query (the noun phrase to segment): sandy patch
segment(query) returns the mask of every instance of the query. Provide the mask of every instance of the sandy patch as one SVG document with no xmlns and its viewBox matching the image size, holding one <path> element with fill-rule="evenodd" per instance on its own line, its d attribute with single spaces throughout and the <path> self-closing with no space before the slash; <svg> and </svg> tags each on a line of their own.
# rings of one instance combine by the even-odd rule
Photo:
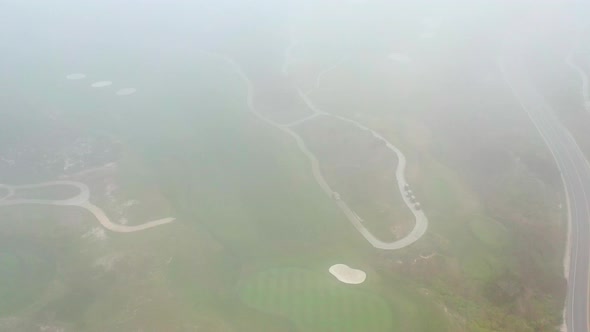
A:
<svg viewBox="0 0 590 332">
<path fill-rule="evenodd" d="M 68 74 L 66 77 L 66 79 L 71 80 L 80 80 L 85 78 L 86 76 L 85 74 L 81 73 L 71 73 L 73 74 Z"/>
<path fill-rule="evenodd" d="M 99 88 L 106 87 L 112 85 L 112 82 L 110 81 L 98 81 L 91 84 L 91 87 L 95 88 Z"/>
<path fill-rule="evenodd" d="M 138 90 L 134 88 L 121 88 L 123 89 L 119 89 L 116 93 L 116 95 L 121 96 L 125 96 L 133 94 Z"/>
<path fill-rule="evenodd" d="M 352 268 L 344 264 L 336 264 L 329 267 L 329 272 L 340 281 L 347 284 L 359 284 L 363 283 L 366 279 L 366 273 L 361 270 Z"/>
</svg>

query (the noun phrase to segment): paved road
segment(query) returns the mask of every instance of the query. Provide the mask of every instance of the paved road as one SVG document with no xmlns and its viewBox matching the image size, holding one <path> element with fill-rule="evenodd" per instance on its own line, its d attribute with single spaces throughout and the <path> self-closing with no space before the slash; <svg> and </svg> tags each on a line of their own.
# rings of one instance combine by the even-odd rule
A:
<svg viewBox="0 0 590 332">
<path fill-rule="evenodd" d="M 577 144 L 566 128 L 562 126 L 554 111 L 541 94 L 535 90 L 523 70 L 523 60 L 505 53 L 499 60 L 499 66 L 507 83 L 543 138 L 547 146 L 553 155 L 561 174 L 568 200 L 569 220 L 569 263 L 567 267 L 568 287 L 565 312 L 565 322 L 569 332 L 588 332 L 588 294 L 590 255 L 590 166 Z"/>
<path fill-rule="evenodd" d="M 340 120 L 350 122 L 356 125 L 359 129 L 371 131 L 376 139 L 380 140 L 385 142 L 388 148 L 392 150 L 398 157 L 398 165 L 396 171 L 396 175 L 400 192 L 406 205 L 412 212 L 416 220 L 415 225 L 411 232 L 399 240 L 389 242 L 383 241 L 373 234 L 364 226 L 363 221 L 344 201 L 337 199 L 335 201 L 337 205 L 355 228 L 373 247 L 385 250 L 394 250 L 403 248 L 413 243 L 423 236 L 427 229 L 428 225 L 428 220 L 422 210 L 416 210 L 413 206 L 412 202 L 404 195 L 404 187 L 406 182 L 404 175 L 406 162 L 403 153 L 382 136 L 357 122 L 343 117 L 332 115 L 319 109 L 313 103 L 304 93 L 299 90 L 300 97 L 302 98 L 308 107 L 314 114 L 296 122 L 296 124 L 311 120 L 318 116 L 331 116 Z M 320 164 L 316 156 L 309 150 L 300 136 L 290 128 L 293 124 L 282 125 L 262 115 L 256 108 L 254 104 L 254 88 L 251 81 L 244 72 L 238 63 L 226 56 L 217 55 L 226 61 L 234 70 L 246 85 L 247 91 L 247 104 L 251 112 L 258 118 L 276 128 L 293 137 L 297 145 L 310 161 L 314 178 L 323 191 L 330 197 L 334 197 L 334 192 L 321 173 Z"/>
<path fill-rule="evenodd" d="M 75 206 L 83 208 L 92 213 L 102 226 L 107 229 L 114 232 L 127 233 L 139 231 L 151 228 L 169 223 L 175 220 L 175 218 L 165 218 L 147 222 L 139 225 L 130 226 L 118 224 L 111 221 L 101 208 L 89 202 L 90 194 L 88 186 L 83 183 L 75 181 L 54 181 L 44 183 L 25 185 L 12 185 L 0 184 L 0 188 L 4 193 L 0 198 L 0 207 L 4 206 L 25 205 L 42 205 L 65 206 Z M 24 190 L 38 188 L 51 187 L 53 186 L 71 186 L 79 189 L 79 194 L 71 198 L 62 200 L 32 199 L 26 198 L 10 199 L 18 190 Z"/>
</svg>

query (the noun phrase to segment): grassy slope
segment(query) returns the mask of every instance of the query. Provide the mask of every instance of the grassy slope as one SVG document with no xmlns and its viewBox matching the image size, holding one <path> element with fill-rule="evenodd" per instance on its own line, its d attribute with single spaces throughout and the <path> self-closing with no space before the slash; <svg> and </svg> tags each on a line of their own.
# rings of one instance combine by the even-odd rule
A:
<svg viewBox="0 0 590 332">
<path fill-rule="evenodd" d="M 142 80 L 145 84 L 137 98 L 119 99 L 88 95 L 92 102 L 81 97 L 77 102 L 68 99 L 67 87 L 63 87 L 63 98 L 54 96 L 49 103 L 64 106 L 65 116 L 80 127 L 99 132 L 108 132 L 122 140 L 128 150 L 119 164 L 118 177 L 129 192 L 140 191 L 146 181 L 159 187 L 178 220 L 174 223 L 157 229 L 131 234 L 108 234 L 106 242 L 93 240 L 81 236 L 97 222 L 76 208 L 65 209 L 81 222 L 71 230 L 54 223 L 51 240 L 62 243 L 58 258 L 62 270 L 54 281 L 54 289 L 33 312 L 50 313 L 57 322 L 66 322 L 79 331 L 126 331 L 139 328 L 153 328 L 170 331 L 182 331 L 197 324 L 211 331 L 258 331 L 263 330 L 290 331 L 292 323 L 288 320 L 244 306 L 234 288 L 240 277 L 278 266 L 296 266 L 326 277 L 328 265 L 345 261 L 372 272 L 365 259 L 373 250 L 342 216 L 331 200 L 323 194 L 314 181 L 307 161 L 290 138 L 255 120 L 245 109 L 244 87 L 222 62 L 201 57 L 191 71 L 174 67 L 175 61 L 170 61 L 167 75 L 160 75 L 157 82 L 151 82 L 149 74 Z M 376 280 L 365 287 L 368 294 L 388 303 L 394 316 L 408 315 L 407 325 L 424 323 L 422 308 L 426 306 L 420 294 L 408 289 L 401 298 L 398 287 Z M 20 224 L 26 234 L 38 230 L 34 224 Z M 440 320 L 435 326 L 413 329 L 439 331 L 445 320 Z M 101 109 L 102 116 L 83 116 L 77 112 L 91 113 Z M 112 270 L 99 264 L 114 258 Z M 425 318 L 439 309 L 424 312 Z"/>
<path fill-rule="evenodd" d="M 559 307 L 561 292 L 554 287 L 531 291 L 542 280 L 560 278 L 560 259 L 562 250 L 558 244 L 545 252 L 546 260 L 535 260 L 533 271 L 540 268 L 544 277 L 527 275 L 529 267 L 522 268 L 522 243 L 531 241 L 532 237 L 523 233 L 537 234 L 535 228 L 545 229 L 546 234 L 559 234 L 559 213 L 553 208 L 556 197 L 539 198 L 539 194 L 547 192 L 547 186 L 534 189 L 539 178 L 529 182 L 527 173 L 516 174 L 510 181 L 520 183 L 515 187 L 506 187 L 507 191 L 496 195 L 503 198 L 496 202 L 482 201 L 483 197 L 475 190 L 470 179 L 459 175 L 450 164 L 448 159 L 441 159 L 433 150 L 443 143 L 433 142 L 429 137 L 433 133 L 408 133 L 408 125 L 412 125 L 409 130 L 415 130 L 415 122 L 429 123 L 423 120 L 424 115 L 432 118 L 434 109 L 421 108 L 422 102 L 405 108 L 410 102 L 395 93 L 387 94 L 387 89 L 394 88 L 388 75 L 393 74 L 370 66 L 361 70 L 359 61 L 341 67 L 325 77 L 324 86 L 316 98 L 328 109 L 335 110 L 349 117 L 363 108 L 363 121 L 392 139 L 408 156 L 408 180 L 415 184 L 415 192 L 422 201 L 430 220 L 429 232 L 414 248 L 415 252 L 436 252 L 442 255 L 444 273 L 439 270 L 440 276 L 421 276 L 426 284 L 435 288 L 442 302 L 448 304 L 451 309 L 470 322 L 462 327 L 471 330 L 504 329 L 525 331 L 533 328 L 550 329 L 559 322 Z M 494 303 L 489 293 L 495 286 L 512 282 L 513 278 L 520 279 L 525 292 L 541 292 L 524 300 L 527 305 L 536 307 L 519 317 L 499 318 L 504 310 L 510 312 L 523 305 L 522 299 L 504 298 Z M 537 224 L 533 228 L 515 223 L 508 228 L 494 218 L 512 217 L 506 211 L 507 203 L 513 215 L 522 215 Z M 525 255 L 538 255 L 541 251 L 532 247 Z M 529 211 L 545 210 L 546 216 L 541 216 Z M 412 87 L 405 97 L 414 94 Z M 460 283 L 462 289 L 458 291 L 456 283 Z M 399 80 L 403 73 L 393 77 Z M 528 149 L 538 148 L 530 145 Z"/>
</svg>

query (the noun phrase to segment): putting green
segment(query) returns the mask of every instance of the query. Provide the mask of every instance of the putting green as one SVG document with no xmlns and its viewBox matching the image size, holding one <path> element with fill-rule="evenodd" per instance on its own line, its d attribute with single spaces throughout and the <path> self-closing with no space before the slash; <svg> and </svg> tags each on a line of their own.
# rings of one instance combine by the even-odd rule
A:
<svg viewBox="0 0 590 332">
<path fill-rule="evenodd" d="M 387 303 L 378 296 L 361 290 L 350 285 L 345 285 L 337 281 L 328 274 L 322 275 L 307 270 L 295 268 L 276 268 L 259 273 L 240 283 L 239 292 L 242 300 L 246 305 L 261 311 L 281 316 L 291 320 L 303 331 L 320 331 L 324 332 L 333 331 L 343 332 L 348 331 L 368 331 L 375 332 L 391 330 L 392 320 L 392 313 Z"/>
</svg>

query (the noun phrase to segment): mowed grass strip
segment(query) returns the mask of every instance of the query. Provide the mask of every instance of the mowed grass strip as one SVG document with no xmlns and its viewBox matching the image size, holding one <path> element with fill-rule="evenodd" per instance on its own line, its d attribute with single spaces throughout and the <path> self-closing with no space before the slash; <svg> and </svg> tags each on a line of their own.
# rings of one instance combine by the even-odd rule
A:
<svg viewBox="0 0 590 332">
<path fill-rule="evenodd" d="M 355 286 L 341 284 L 326 275 L 321 275 L 307 270 L 296 268 L 276 268 L 261 272 L 239 284 L 239 292 L 241 300 L 247 305 L 253 308 L 264 312 L 281 316 L 293 321 L 298 327 L 305 331 L 390 331 L 394 316 L 388 304 L 377 295 L 356 289 Z"/>
</svg>

